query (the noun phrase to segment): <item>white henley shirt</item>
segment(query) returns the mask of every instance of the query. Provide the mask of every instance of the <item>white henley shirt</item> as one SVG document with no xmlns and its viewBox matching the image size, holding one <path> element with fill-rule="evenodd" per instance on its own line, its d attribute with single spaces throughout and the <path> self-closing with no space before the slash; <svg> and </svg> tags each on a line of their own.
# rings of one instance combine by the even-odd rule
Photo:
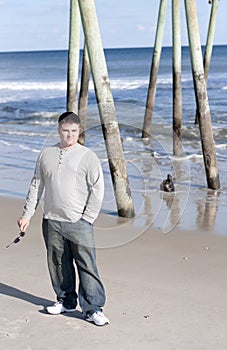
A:
<svg viewBox="0 0 227 350">
<path fill-rule="evenodd" d="M 30 219 L 33 215 L 44 191 L 44 201 L 43 214 L 44 218 L 60 221 L 71 222 L 77 222 L 81 217 L 92 224 L 99 214 L 104 194 L 104 187 L 103 174 L 100 162 L 98 158 L 94 152 L 86 147 L 78 143 L 68 148 L 62 149 L 57 145 L 44 148 L 41 152 L 37 161 L 34 175 L 31 181 L 22 216 Z"/>
</svg>

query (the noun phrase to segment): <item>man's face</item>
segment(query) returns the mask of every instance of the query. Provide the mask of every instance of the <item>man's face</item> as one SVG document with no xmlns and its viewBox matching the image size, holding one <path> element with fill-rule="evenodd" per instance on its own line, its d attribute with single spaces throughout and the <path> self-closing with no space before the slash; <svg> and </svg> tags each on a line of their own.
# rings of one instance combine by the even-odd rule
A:
<svg viewBox="0 0 227 350">
<path fill-rule="evenodd" d="M 80 128 L 78 124 L 74 123 L 69 123 L 65 122 L 67 123 L 62 123 L 58 130 L 59 132 L 61 143 L 61 147 L 69 147 L 76 144 L 78 141 Z"/>
</svg>

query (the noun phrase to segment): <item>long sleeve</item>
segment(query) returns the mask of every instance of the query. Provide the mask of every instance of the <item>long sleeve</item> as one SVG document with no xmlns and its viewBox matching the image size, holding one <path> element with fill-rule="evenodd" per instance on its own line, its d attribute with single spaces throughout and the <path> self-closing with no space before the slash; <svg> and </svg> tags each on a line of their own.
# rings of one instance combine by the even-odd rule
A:
<svg viewBox="0 0 227 350">
<path fill-rule="evenodd" d="M 102 169 L 97 155 L 91 150 L 77 143 L 74 147 L 62 150 L 57 146 L 46 147 L 42 151 L 37 161 L 35 172 L 30 185 L 22 217 L 31 218 L 35 211 L 44 190 L 43 213 L 44 218 L 54 220 L 68 222 L 75 222 L 82 217 L 88 222 L 93 223 L 99 214 L 104 194 L 104 185 Z"/>
<path fill-rule="evenodd" d="M 41 155 L 40 155 L 37 161 L 35 170 L 34 175 L 31 181 L 26 199 L 22 216 L 23 217 L 30 219 L 33 215 L 38 205 L 40 199 L 42 195 L 44 187 L 44 182 L 40 165 L 40 161 Z"/>
<path fill-rule="evenodd" d="M 98 158 L 93 152 L 88 162 L 89 165 L 87 177 L 87 181 L 90 188 L 89 187 L 90 192 L 86 205 L 84 212 L 82 217 L 86 220 L 91 223 L 93 223 L 97 217 L 101 208 L 103 198 L 104 194 L 104 182 L 102 169 Z"/>
</svg>

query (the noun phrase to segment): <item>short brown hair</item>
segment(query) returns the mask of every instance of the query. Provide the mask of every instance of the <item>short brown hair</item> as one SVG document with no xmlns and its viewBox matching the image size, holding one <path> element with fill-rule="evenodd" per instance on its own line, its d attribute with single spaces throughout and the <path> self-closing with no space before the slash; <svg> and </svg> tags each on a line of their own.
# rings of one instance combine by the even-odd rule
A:
<svg viewBox="0 0 227 350">
<path fill-rule="evenodd" d="M 74 123 L 80 125 L 80 119 L 78 115 L 73 112 L 65 112 L 59 116 L 58 121 L 59 125 L 60 125 L 67 122 L 70 123 Z"/>
</svg>

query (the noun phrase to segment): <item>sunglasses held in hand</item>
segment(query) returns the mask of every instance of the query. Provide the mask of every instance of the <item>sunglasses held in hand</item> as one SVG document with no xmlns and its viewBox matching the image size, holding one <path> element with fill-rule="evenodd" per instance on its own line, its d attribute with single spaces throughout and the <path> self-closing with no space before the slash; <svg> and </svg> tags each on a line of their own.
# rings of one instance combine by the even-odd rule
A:
<svg viewBox="0 0 227 350">
<path fill-rule="evenodd" d="M 5 247 L 8 248 L 13 244 L 16 244 L 20 242 L 22 236 L 23 238 L 25 236 L 25 232 L 20 232 L 18 236 L 8 245 Z"/>
</svg>

